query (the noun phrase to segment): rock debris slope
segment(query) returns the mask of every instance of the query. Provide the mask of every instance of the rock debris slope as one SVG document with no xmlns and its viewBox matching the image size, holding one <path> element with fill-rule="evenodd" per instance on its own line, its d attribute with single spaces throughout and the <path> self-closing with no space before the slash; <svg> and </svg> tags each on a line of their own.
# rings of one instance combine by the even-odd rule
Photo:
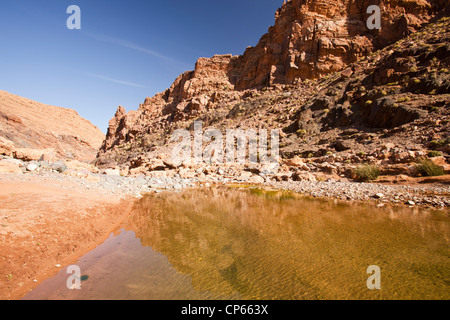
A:
<svg viewBox="0 0 450 320">
<path fill-rule="evenodd" d="M 11 156 L 27 161 L 38 160 L 45 153 L 46 160 L 63 159 L 73 159 L 85 162 L 90 162 L 95 159 L 98 150 L 105 136 L 100 130 L 87 120 L 80 117 L 75 110 L 42 104 L 4 91 L 0 91 L 0 154 Z"/>
<path fill-rule="evenodd" d="M 249 47 L 241 56 L 223 55 L 198 59 L 194 70 L 181 74 L 167 90 L 145 100 L 138 110 L 127 112 L 121 105 L 110 122 L 108 131 L 95 163 L 102 167 L 116 167 L 132 174 L 174 169 L 168 158 L 171 149 L 170 138 L 173 131 L 180 128 L 192 129 L 194 121 L 202 121 L 204 130 L 210 127 L 219 129 L 252 128 L 281 129 L 281 155 L 285 160 L 300 157 L 303 162 L 328 163 L 324 168 L 313 164 L 308 170 L 325 170 L 341 175 L 349 175 L 350 167 L 362 162 L 370 162 L 380 164 L 396 173 L 407 173 L 405 168 L 397 169 L 434 150 L 443 156 L 437 162 L 444 166 L 449 153 L 449 21 L 449 7 L 446 1 L 419 0 L 373 1 L 327 0 L 293 0 L 285 2 L 275 15 L 275 23 L 254 47 Z M 381 30 L 369 30 L 366 25 L 368 5 L 377 4 L 382 9 Z M 339 163 L 328 167 L 329 163 Z"/>
</svg>

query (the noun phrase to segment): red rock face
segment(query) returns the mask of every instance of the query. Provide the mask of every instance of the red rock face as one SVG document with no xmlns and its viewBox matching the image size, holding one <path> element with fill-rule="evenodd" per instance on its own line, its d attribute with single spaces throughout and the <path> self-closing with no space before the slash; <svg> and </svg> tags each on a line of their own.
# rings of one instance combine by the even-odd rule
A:
<svg viewBox="0 0 450 320">
<path fill-rule="evenodd" d="M 169 89 L 145 100 L 136 113 L 125 115 L 124 110 L 120 108 L 111 122 L 107 137 L 101 149 L 102 153 L 120 143 L 132 140 L 135 134 L 156 129 L 148 127 L 154 117 L 169 114 L 168 121 L 175 122 L 200 115 L 214 106 L 219 101 L 234 95 L 241 95 L 243 90 L 273 86 L 279 84 L 298 84 L 307 79 L 319 79 L 333 72 L 345 69 L 349 64 L 410 34 L 427 22 L 437 12 L 446 7 L 446 1 L 434 0 L 287 0 L 275 15 L 275 23 L 261 39 L 255 47 L 248 47 L 242 56 L 220 55 L 209 58 L 200 58 L 197 62 L 195 70 L 184 73 L 177 78 Z M 371 14 L 367 14 L 367 8 L 374 4 L 381 8 L 381 30 L 369 30 L 366 23 Z M 156 126 L 165 126 L 160 123 Z"/>
<path fill-rule="evenodd" d="M 271 84 L 291 84 L 306 79 L 315 79 L 341 69 L 373 51 L 379 49 L 404 37 L 429 20 L 432 9 L 432 3 L 424 0 L 412 1 L 361 1 L 341 0 L 337 1 L 309 0 L 293 0 L 287 2 L 277 11 L 274 26 L 269 28 L 269 32 L 263 36 L 256 47 L 248 48 L 239 60 L 238 77 L 232 78 L 231 82 L 235 81 L 236 89 L 246 89 Z M 367 8 L 373 4 L 377 4 L 381 10 L 381 30 L 368 30 L 366 23 L 371 14 L 367 14 Z"/>
<path fill-rule="evenodd" d="M 78 115 L 74 110 L 46 105 L 2 91 L 0 91 L 0 154 L 11 155 L 15 154 L 19 158 L 29 160 L 38 160 L 42 154 L 44 149 L 52 150 L 57 158 L 64 159 L 75 159 L 86 162 L 91 162 L 96 158 L 97 152 L 105 136 L 99 129 Z"/>
</svg>

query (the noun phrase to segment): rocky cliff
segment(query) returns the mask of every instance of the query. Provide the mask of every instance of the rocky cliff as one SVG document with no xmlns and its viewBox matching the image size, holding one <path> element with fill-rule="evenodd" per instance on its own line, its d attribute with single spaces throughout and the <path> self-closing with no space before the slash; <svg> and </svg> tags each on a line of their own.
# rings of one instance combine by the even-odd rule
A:
<svg viewBox="0 0 450 320">
<path fill-rule="evenodd" d="M 169 141 L 171 133 L 178 128 L 191 128 L 194 120 L 203 121 L 204 128 L 211 126 L 218 128 L 282 128 L 282 156 L 327 154 L 324 142 L 334 143 L 339 134 L 331 129 L 343 130 L 351 126 L 370 135 L 374 128 L 395 128 L 428 115 L 421 103 L 404 103 L 390 113 L 384 113 L 384 97 L 398 106 L 397 99 L 404 99 L 407 92 L 426 95 L 422 102 L 427 103 L 430 93 L 437 94 L 430 103 L 437 108 L 448 103 L 447 89 L 448 71 L 436 75 L 440 80 L 428 79 L 427 70 L 446 70 L 448 50 L 448 21 L 444 20 L 435 31 L 432 26 L 425 33 L 423 27 L 448 13 L 446 2 L 438 0 L 359 1 L 341 0 L 293 0 L 285 2 L 275 15 L 275 23 L 254 47 L 249 47 L 241 56 L 223 55 L 198 59 L 195 70 L 181 74 L 167 91 L 146 99 L 138 110 L 127 113 L 123 107 L 118 108 L 115 117 L 111 119 L 106 139 L 101 148 L 96 163 L 101 166 L 138 166 L 136 159 L 170 152 Z M 366 9 L 374 3 L 381 8 L 381 29 L 368 30 L 366 23 L 369 16 Z M 366 87 L 378 92 L 367 96 L 358 90 Z M 409 46 L 420 49 L 409 51 Z M 429 65 L 434 58 L 435 67 Z M 404 49 L 403 53 L 398 53 L 398 48 Z M 401 39 L 409 39 L 399 44 Z M 381 57 L 375 52 L 383 52 Z"/>
<path fill-rule="evenodd" d="M 74 159 L 86 162 L 90 162 L 95 159 L 98 150 L 104 139 L 104 133 L 87 120 L 82 118 L 74 110 L 42 104 L 4 91 L 0 91 L 0 154 L 16 157 L 27 161 L 39 159 L 43 154 L 54 159 Z"/>
<path fill-rule="evenodd" d="M 263 36 L 256 47 L 248 48 L 236 63 L 238 67 L 233 69 L 230 75 L 231 81 L 239 89 L 246 89 L 271 84 L 292 84 L 305 79 L 316 79 L 338 70 L 375 50 L 380 49 L 402 38 L 421 27 L 424 23 L 428 21 L 437 4 L 423 0 L 415 1 L 376 1 L 364 0 L 360 1 L 350 0 L 329 1 L 317 0 L 294 0 L 286 2 L 277 12 L 275 18 L 275 25 L 269 28 L 268 33 Z M 368 30 L 366 23 L 371 14 L 367 12 L 367 8 L 375 3 L 381 10 L 381 30 Z"/>
</svg>

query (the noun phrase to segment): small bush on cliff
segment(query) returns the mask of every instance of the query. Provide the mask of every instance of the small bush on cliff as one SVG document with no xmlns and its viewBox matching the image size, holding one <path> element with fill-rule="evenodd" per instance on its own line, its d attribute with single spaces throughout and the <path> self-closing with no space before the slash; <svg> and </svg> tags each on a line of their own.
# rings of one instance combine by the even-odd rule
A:
<svg viewBox="0 0 450 320">
<path fill-rule="evenodd" d="M 450 137 L 442 140 L 436 141 L 438 140 L 434 140 L 430 142 L 431 147 L 435 148 L 439 148 L 446 145 L 450 144 Z"/>
<path fill-rule="evenodd" d="M 421 161 L 420 159 L 416 165 L 417 171 L 423 176 L 439 176 L 444 175 L 444 171 L 442 167 L 436 165 L 430 160 L 426 159 L 422 159 Z"/>
<path fill-rule="evenodd" d="M 380 172 L 379 168 L 375 165 L 371 164 L 361 164 L 356 167 L 353 171 L 356 176 L 358 180 L 365 181 L 369 181 L 376 180 L 379 176 Z"/>
<path fill-rule="evenodd" d="M 428 151 L 427 155 L 429 156 L 427 157 L 437 157 L 442 156 L 442 153 L 438 151 Z"/>
</svg>

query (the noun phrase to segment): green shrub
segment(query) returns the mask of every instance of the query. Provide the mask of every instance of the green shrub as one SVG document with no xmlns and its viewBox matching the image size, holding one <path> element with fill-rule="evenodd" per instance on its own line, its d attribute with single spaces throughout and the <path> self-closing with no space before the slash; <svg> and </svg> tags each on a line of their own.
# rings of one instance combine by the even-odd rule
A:
<svg viewBox="0 0 450 320">
<path fill-rule="evenodd" d="M 398 103 L 406 102 L 411 100 L 410 97 L 402 97 L 397 100 Z"/>
<path fill-rule="evenodd" d="M 446 140 L 442 140 L 436 141 L 438 140 L 434 140 L 430 142 L 431 147 L 436 148 L 440 147 L 444 145 L 445 145 Z"/>
<path fill-rule="evenodd" d="M 420 159 L 416 165 L 416 167 L 419 173 L 423 176 L 439 176 L 444 175 L 444 169 L 436 165 L 430 160 L 426 159 L 422 159 L 421 161 Z"/>
<path fill-rule="evenodd" d="M 379 168 L 375 165 L 371 164 L 361 164 L 356 167 L 353 171 L 356 176 L 358 180 L 366 181 L 370 181 L 375 180 L 379 177 L 380 173 L 380 172 Z"/>
<path fill-rule="evenodd" d="M 440 110 L 439 107 L 435 106 L 432 106 L 431 109 L 432 112 L 438 112 Z"/>
<path fill-rule="evenodd" d="M 428 151 L 427 155 L 429 156 L 427 157 L 435 157 L 442 156 L 442 153 L 438 151 Z"/>
</svg>

